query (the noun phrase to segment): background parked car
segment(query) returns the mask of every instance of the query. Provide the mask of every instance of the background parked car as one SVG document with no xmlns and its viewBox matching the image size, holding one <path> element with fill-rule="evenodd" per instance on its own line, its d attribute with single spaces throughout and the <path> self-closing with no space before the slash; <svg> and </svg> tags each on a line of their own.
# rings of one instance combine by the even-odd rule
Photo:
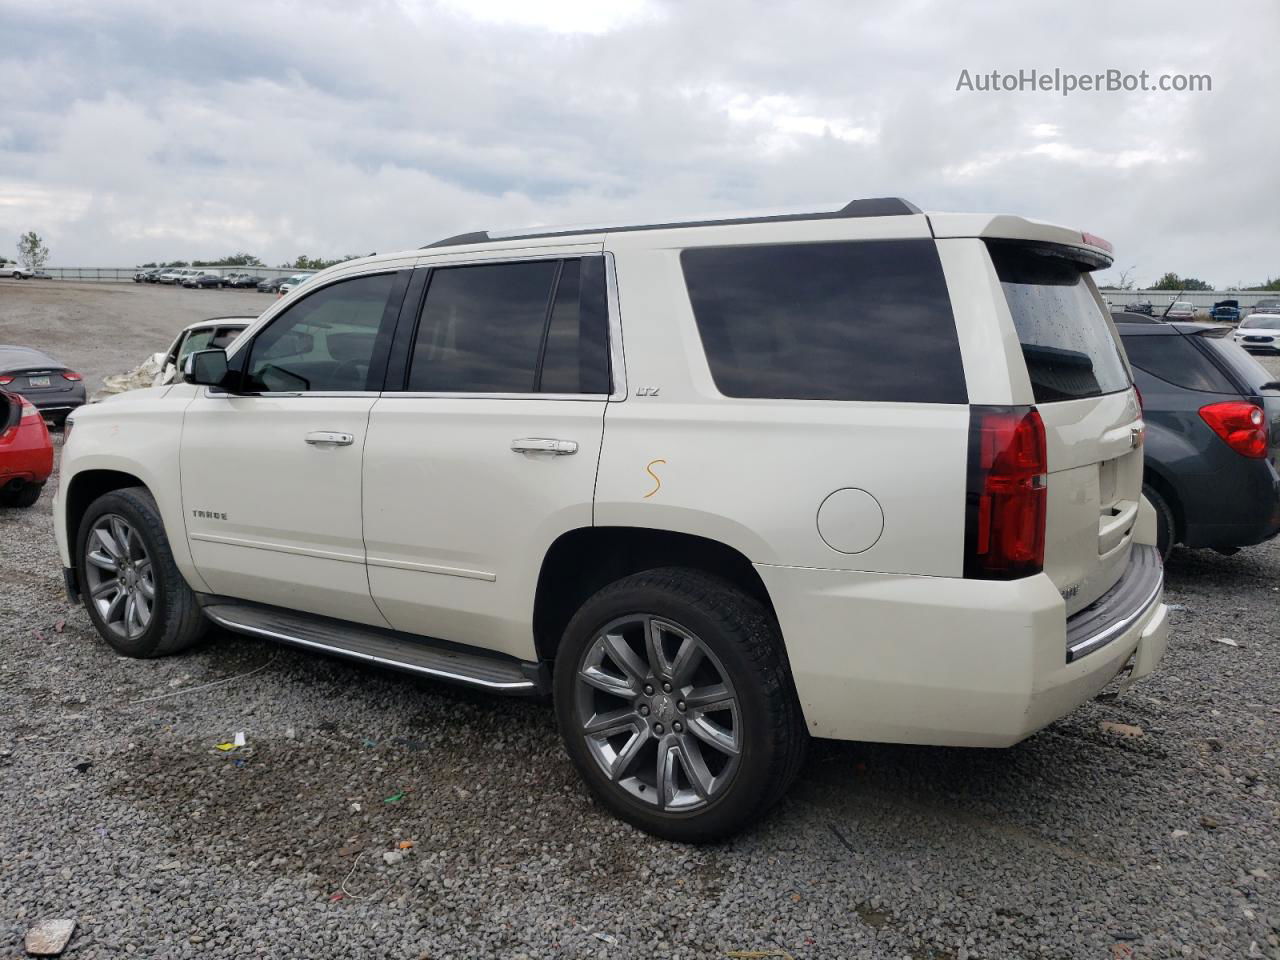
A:
<svg viewBox="0 0 1280 960">
<path fill-rule="evenodd" d="M 1263 367 L 1232 343 L 1221 327 L 1192 323 L 1131 323 L 1115 318 L 1144 403 L 1145 438 L 1144 493 L 1158 512 L 1158 547 L 1166 557 L 1174 543 L 1229 552 L 1270 539 L 1280 531 L 1280 474 L 1275 470 L 1280 441 L 1280 386 Z"/>
<path fill-rule="evenodd" d="M 1154 311 L 1154 306 L 1151 301 L 1134 301 L 1127 304 L 1123 308 L 1125 312 L 1149 315 L 1153 315 Z"/>
<path fill-rule="evenodd" d="M 1280 313 L 1273 314 L 1251 314 L 1242 321 L 1233 333 L 1233 342 L 1252 353 L 1273 353 L 1280 352 Z"/>
<path fill-rule="evenodd" d="M 296 274 L 286 278 L 279 286 L 278 292 L 283 295 L 287 294 L 297 287 L 303 284 L 316 274 L 312 273 L 306 273 L 304 274 Z"/>
<path fill-rule="evenodd" d="M 82 376 L 46 354 L 29 347 L 0 345 L 0 388 L 19 391 L 45 416 L 60 424 L 64 422 L 68 413 L 85 403 L 85 389 Z"/>
<path fill-rule="evenodd" d="M 220 275 L 210 272 L 203 272 L 195 276 L 189 278 L 183 282 L 183 287 L 194 288 L 221 288 L 224 284 L 224 278 Z"/>
<path fill-rule="evenodd" d="M 0 263 L 0 277 L 5 277 L 17 279 L 24 279 L 31 278 L 33 271 L 16 263 L 10 262 Z"/>
<path fill-rule="evenodd" d="M 161 362 L 160 370 L 152 385 L 157 386 L 173 383 L 187 355 L 197 350 L 227 348 L 255 318 L 242 316 L 212 318 L 191 324 L 182 331 L 171 345 Z"/>
<path fill-rule="evenodd" d="M 1164 313 L 1164 319 L 1171 321 L 1178 320 L 1190 320 L 1194 318 L 1195 310 L 1192 303 L 1185 301 L 1174 301 Z"/>
<path fill-rule="evenodd" d="M 256 287 L 259 292 L 274 293 L 278 292 L 280 287 L 289 277 L 276 277 L 259 282 Z"/>
<path fill-rule="evenodd" d="M 233 288 L 254 288 L 263 282 L 264 277 L 248 274 L 240 274 L 233 278 L 228 278 L 225 286 Z"/>
<path fill-rule="evenodd" d="M 38 410 L 20 395 L 0 390 L 0 507 L 28 507 L 34 504 L 53 469 L 53 447 L 48 431 Z"/>
<path fill-rule="evenodd" d="M 1262 298 L 1257 301 L 1250 311 L 1252 314 L 1280 314 L 1280 298 Z"/>
<path fill-rule="evenodd" d="M 1235 324 L 1240 320 L 1241 312 L 1238 300 L 1231 299 L 1215 302 L 1210 312 L 1210 318 L 1215 321 Z"/>
</svg>

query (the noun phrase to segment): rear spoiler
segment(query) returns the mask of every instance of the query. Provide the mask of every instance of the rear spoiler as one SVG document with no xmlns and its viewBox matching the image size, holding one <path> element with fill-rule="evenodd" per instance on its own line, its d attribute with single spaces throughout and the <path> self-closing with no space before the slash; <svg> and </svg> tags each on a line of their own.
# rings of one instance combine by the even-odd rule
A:
<svg viewBox="0 0 1280 960">
<path fill-rule="evenodd" d="M 1110 267 L 1113 261 L 1113 248 L 1109 242 L 1090 233 L 1032 219 L 1009 215 L 926 213 L 934 238 L 968 238 L 1018 240 L 1070 248 L 1074 259 L 1090 270 Z"/>
</svg>

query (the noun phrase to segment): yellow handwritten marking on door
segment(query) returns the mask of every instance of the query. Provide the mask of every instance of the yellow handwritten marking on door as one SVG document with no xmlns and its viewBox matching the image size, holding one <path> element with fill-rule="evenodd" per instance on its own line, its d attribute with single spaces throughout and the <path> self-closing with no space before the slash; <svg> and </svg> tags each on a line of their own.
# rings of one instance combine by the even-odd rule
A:
<svg viewBox="0 0 1280 960">
<path fill-rule="evenodd" d="M 657 464 L 665 464 L 668 462 L 664 459 L 656 459 L 651 461 L 645 468 L 650 477 L 654 480 L 656 485 L 649 493 L 645 494 L 643 498 L 647 499 L 651 497 L 661 489 L 662 483 L 661 478 L 653 472 L 652 467 Z"/>
</svg>

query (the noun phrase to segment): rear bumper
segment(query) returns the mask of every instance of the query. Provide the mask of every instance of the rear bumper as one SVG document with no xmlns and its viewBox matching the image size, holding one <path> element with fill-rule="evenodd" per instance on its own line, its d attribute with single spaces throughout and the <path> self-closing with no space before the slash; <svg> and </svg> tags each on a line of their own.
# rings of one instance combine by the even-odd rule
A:
<svg viewBox="0 0 1280 960">
<path fill-rule="evenodd" d="M 1122 615 L 1107 621 L 1108 637 L 1068 661 L 1068 623 L 1062 598 L 1046 575 L 1005 582 L 905 576 L 757 565 L 777 611 L 807 727 L 813 735 L 841 739 L 983 747 L 1009 747 L 1091 699 L 1134 659 L 1133 680 L 1150 672 L 1164 655 L 1168 633 L 1161 578 Z"/>
</svg>

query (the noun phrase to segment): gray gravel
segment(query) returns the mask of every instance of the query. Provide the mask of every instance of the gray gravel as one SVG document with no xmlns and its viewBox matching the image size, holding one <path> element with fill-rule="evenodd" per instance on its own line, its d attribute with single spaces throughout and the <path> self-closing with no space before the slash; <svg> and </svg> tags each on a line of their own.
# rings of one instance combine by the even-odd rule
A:
<svg viewBox="0 0 1280 960">
<path fill-rule="evenodd" d="M 656 957 L 722 957 L 732 950 L 785 951 L 795 958 L 1229 958 L 1280 957 L 1280 844 L 1277 840 L 1280 545 L 1273 543 L 1229 556 L 1176 550 L 1167 571 L 1174 635 L 1163 670 L 1111 701 L 1092 702 L 1011 751 L 983 751 L 818 742 L 790 798 L 760 827 L 724 845 L 694 849 L 655 841 L 611 819 L 589 801 L 560 750 L 548 706 L 475 694 L 219 633 L 193 654 L 153 663 L 118 659 L 62 597 L 47 495 L 33 510 L 0 512 L 0 835 L 0 955 L 21 955 L 22 936 L 39 919 L 71 916 L 79 922 L 68 957 Z M 1100 731 L 1102 721 L 1140 725 L 1142 738 L 1125 739 Z M 0 332 L 22 321 L 0 291 Z M 252 676 L 204 691 L 183 690 L 260 667 Z M 248 737 L 243 750 L 217 751 L 240 730 Z"/>
</svg>

